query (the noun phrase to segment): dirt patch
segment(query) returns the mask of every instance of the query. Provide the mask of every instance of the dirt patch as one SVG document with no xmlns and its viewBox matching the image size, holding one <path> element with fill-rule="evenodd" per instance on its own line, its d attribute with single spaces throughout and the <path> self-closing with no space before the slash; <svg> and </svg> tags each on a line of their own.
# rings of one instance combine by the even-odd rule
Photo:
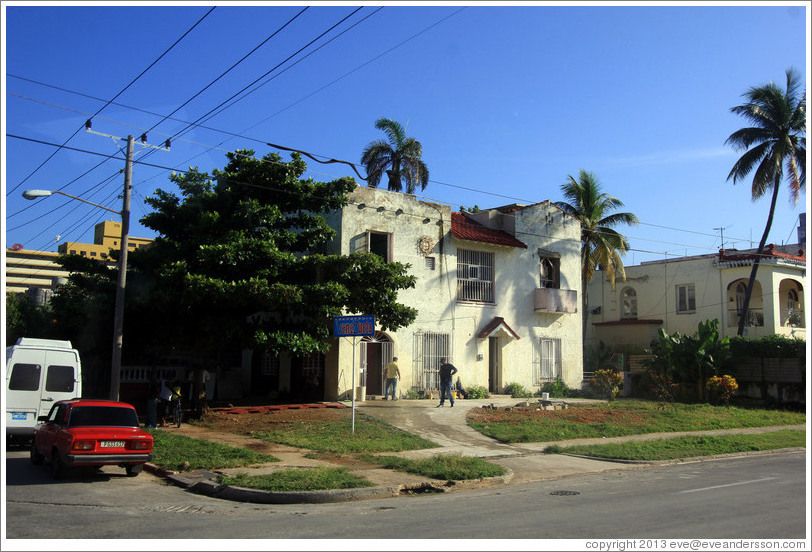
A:
<svg viewBox="0 0 812 552">
<path fill-rule="evenodd" d="M 272 410 L 265 412 L 239 413 L 222 413 L 214 411 L 207 414 L 205 420 L 201 425 L 215 430 L 247 435 L 260 431 L 273 431 L 278 428 L 292 424 L 322 422 L 349 422 L 351 414 L 350 409 L 328 408 L 304 408 L 302 409 L 292 409 Z"/>
</svg>

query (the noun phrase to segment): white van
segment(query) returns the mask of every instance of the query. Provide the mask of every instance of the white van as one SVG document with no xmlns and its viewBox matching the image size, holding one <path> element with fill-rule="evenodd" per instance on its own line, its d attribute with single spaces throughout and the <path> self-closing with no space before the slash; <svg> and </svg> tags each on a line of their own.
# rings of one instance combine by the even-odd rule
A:
<svg viewBox="0 0 812 552">
<path fill-rule="evenodd" d="M 72 348 L 71 341 L 28 338 L 19 338 L 15 345 L 7 348 L 7 369 L 5 398 L 6 416 L 6 433 L 9 438 L 29 438 L 33 435 L 39 416 L 48 414 L 55 401 L 81 397 L 81 366 L 79 352 Z"/>
</svg>

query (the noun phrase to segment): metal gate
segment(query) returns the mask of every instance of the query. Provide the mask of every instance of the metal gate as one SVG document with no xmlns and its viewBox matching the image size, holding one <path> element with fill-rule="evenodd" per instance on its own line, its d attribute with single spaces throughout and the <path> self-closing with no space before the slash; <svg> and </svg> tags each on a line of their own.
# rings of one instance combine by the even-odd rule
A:
<svg viewBox="0 0 812 552">
<path fill-rule="evenodd" d="M 421 390 L 432 389 L 439 389 L 439 367 L 441 358 L 446 358 L 448 362 L 452 362 L 451 354 L 452 348 L 451 336 L 446 333 L 424 332 L 415 332 L 413 342 L 413 385 Z"/>
<path fill-rule="evenodd" d="M 374 337 L 366 337 L 361 340 L 360 345 L 360 361 L 359 365 L 360 371 L 360 385 L 367 388 L 368 370 L 380 370 L 380 379 L 382 387 L 385 385 L 385 377 L 384 368 L 393 358 L 393 344 L 386 336 L 380 333 L 376 333 Z M 369 353 L 368 348 L 369 345 L 380 346 L 381 350 L 380 360 L 381 358 L 380 366 L 368 366 Z M 383 393 L 385 389 L 367 389 L 366 392 L 373 395 Z"/>
</svg>

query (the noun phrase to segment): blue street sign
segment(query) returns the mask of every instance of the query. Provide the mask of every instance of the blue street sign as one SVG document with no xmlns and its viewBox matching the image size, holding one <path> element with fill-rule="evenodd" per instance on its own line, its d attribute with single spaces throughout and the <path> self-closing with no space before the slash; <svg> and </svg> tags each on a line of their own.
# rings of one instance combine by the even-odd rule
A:
<svg viewBox="0 0 812 552">
<path fill-rule="evenodd" d="M 375 326 L 374 315 L 360 315 L 358 316 L 343 316 L 334 318 L 334 330 L 333 334 L 335 337 L 356 336 L 373 336 L 375 333 Z"/>
</svg>

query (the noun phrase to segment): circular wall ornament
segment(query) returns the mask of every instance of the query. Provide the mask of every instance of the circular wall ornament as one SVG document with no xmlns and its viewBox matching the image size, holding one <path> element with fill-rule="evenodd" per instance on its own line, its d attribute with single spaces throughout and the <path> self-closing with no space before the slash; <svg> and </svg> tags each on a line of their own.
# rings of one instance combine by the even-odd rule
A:
<svg viewBox="0 0 812 552">
<path fill-rule="evenodd" d="M 428 236 L 422 236 L 418 241 L 418 249 L 421 254 L 425 256 L 429 254 L 434 248 L 434 243 L 432 239 Z"/>
</svg>

